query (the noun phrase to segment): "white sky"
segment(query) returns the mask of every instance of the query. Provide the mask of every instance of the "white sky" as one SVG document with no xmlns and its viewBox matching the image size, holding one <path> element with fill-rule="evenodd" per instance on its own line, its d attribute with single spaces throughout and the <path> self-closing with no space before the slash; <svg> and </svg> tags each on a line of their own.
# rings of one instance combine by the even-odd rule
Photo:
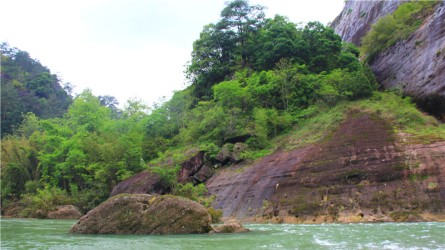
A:
<svg viewBox="0 0 445 250">
<path fill-rule="evenodd" d="M 0 0 L 0 42 L 8 42 L 10 46 L 29 52 L 32 58 L 36 59 L 62 78 L 62 82 L 69 82 L 76 86 L 74 93 L 80 93 L 83 89 L 90 88 L 95 95 L 108 95 L 115 96 L 122 106 L 130 98 L 137 98 L 150 105 L 164 96 L 170 98 L 173 91 L 185 88 L 184 65 L 189 61 L 193 42 L 198 39 L 204 25 L 217 22 L 226 0 L 83 0 L 73 1 L 51 0 Z M 277 14 L 286 16 L 293 22 L 319 21 L 326 24 L 334 19 L 341 12 L 345 0 L 250 0 L 250 4 L 260 4 L 267 7 L 267 17 L 272 17 Z"/>
</svg>

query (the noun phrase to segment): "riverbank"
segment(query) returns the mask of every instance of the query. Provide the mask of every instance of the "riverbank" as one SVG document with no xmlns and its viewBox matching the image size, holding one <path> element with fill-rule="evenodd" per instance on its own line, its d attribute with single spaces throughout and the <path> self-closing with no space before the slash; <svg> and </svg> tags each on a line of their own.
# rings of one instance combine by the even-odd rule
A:
<svg viewBox="0 0 445 250">
<path fill-rule="evenodd" d="M 276 216 L 268 218 L 264 217 L 249 217 L 237 219 L 244 224 L 252 223 L 265 224 L 271 223 L 272 224 L 324 224 L 328 223 L 332 224 L 343 223 L 341 224 L 356 223 L 366 223 L 385 222 L 389 223 L 412 222 L 445 222 L 445 214 L 417 213 L 410 213 L 396 213 L 388 215 L 383 214 L 379 215 L 367 215 L 363 213 L 353 214 L 342 213 L 337 217 L 333 217 L 329 215 L 311 216 L 300 218 L 293 216 Z M 227 220 L 229 218 L 223 218 L 223 220 Z"/>
</svg>

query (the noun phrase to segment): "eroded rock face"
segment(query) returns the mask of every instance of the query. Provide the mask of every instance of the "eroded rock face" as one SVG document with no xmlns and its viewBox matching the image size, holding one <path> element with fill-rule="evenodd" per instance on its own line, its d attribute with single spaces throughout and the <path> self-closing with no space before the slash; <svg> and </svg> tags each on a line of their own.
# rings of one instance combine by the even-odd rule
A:
<svg viewBox="0 0 445 250">
<path fill-rule="evenodd" d="M 397 43 L 381 53 L 370 64 L 371 68 L 376 76 L 378 82 L 386 89 L 397 89 L 414 98 L 417 104 L 424 110 L 445 121 L 445 0 L 436 5 L 433 13 L 425 19 L 422 25 L 405 40 Z M 336 32 L 345 41 L 360 45 L 361 38 L 370 30 L 372 24 L 382 17 L 394 12 L 403 1 L 347 1 L 341 14 L 333 21 L 332 26 Z"/>
<path fill-rule="evenodd" d="M 211 230 L 210 223 L 210 216 L 206 209 L 198 203 L 185 198 L 167 195 L 163 196 L 142 194 L 123 194 L 112 197 L 89 212 L 84 216 L 71 228 L 70 233 L 95 234 L 180 234 L 207 233 Z"/>
<path fill-rule="evenodd" d="M 399 139 L 385 121 L 373 115 L 360 113 L 351 115 L 327 141 L 304 148 L 287 152 L 278 152 L 268 156 L 250 166 L 236 165 L 226 169 L 213 176 L 206 184 L 210 194 L 216 196 L 214 207 L 223 210 L 223 217 L 235 217 L 244 221 L 259 221 L 286 218 L 286 222 L 383 221 L 396 221 L 401 213 L 407 218 L 421 218 L 416 215 L 422 212 L 440 214 L 445 210 L 445 149 L 443 143 L 429 145 L 409 146 L 398 143 Z"/>
<path fill-rule="evenodd" d="M 191 182 L 195 184 L 203 183 L 204 182 L 213 175 L 213 170 L 207 163 L 205 157 L 205 152 L 200 150 L 197 154 L 181 164 L 180 170 L 178 174 L 178 183 L 184 183 Z"/>
<path fill-rule="evenodd" d="M 148 171 L 146 171 L 133 176 L 128 179 L 117 184 L 113 189 L 110 196 L 114 196 L 118 194 L 126 193 L 131 194 L 151 194 L 155 193 L 160 194 L 166 194 L 172 191 L 168 188 L 164 187 L 161 183 L 159 175 Z"/>
<path fill-rule="evenodd" d="M 409 38 L 396 44 L 376 57 L 370 66 L 375 74 L 378 82 L 388 89 L 397 88 L 421 101 L 432 96 L 438 96 L 435 98 L 441 98 L 443 102 L 437 102 L 443 107 L 435 107 L 445 114 L 445 1 L 441 4 L 437 5 L 434 13 L 426 19 L 419 29 L 414 32 Z"/>
<path fill-rule="evenodd" d="M 361 39 L 370 29 L 372 24 L 382 17 L 392 13 L 396 10 L 399 5 L 406 1 L 352 1 L 350 0 L 345 2 L 344 8 L 340 14 L 336 18 L 331 25 L 335 32 L 341 36 L 343 41 L 351 42 L 357 45 L 360 45 Z"/>
</svg>

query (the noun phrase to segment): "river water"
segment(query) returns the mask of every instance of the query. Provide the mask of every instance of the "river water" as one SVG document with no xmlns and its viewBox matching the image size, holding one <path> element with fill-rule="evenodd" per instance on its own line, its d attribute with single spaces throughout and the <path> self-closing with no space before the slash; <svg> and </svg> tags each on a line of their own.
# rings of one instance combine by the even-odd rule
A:
<svg viewBox="0 0 445 250">
<path fill-rule="evenodd" d="M 252 249 L 256 250 L 265 249 L 445 249 L 445 223 L 383 223 L 361 224 L 320 224 L 316 225 L 288 224 L 251 224 L 245 226 L 253 232 L 238 234 L 182 235 L 155 236 L 139 235 L 74 235 L 66 233 L 76 221 L 70 220 L 5 219 L 0 219 L 1 227 L 1 249 L 108 249 L 122 249 L 126 250 L 135 249 L 211 249 Z"/>
</svg>

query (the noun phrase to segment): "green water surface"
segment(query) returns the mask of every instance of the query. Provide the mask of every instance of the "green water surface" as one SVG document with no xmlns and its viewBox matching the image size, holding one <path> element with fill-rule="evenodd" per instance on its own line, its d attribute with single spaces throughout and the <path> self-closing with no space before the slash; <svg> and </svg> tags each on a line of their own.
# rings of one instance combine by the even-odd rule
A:
<svg viewBox="0 0 445 250">
<path fill-rule="evenodd" d="M 267 224 L 253 224 L 245 225 L 253 232 L 238 234 L 184 235 L 151 236 L 147 235 L 76 235 L 68 234 L 69 229 L 76 221 L 68 220 L 7 219 L 0 219 L 1 225 L 1 249 L 122 249 L 236 249 L 369 249 L 445 249 L 445 223 L 383 223 L 361 224 L 323 224 L 319 225 Z"/>
</svg>

